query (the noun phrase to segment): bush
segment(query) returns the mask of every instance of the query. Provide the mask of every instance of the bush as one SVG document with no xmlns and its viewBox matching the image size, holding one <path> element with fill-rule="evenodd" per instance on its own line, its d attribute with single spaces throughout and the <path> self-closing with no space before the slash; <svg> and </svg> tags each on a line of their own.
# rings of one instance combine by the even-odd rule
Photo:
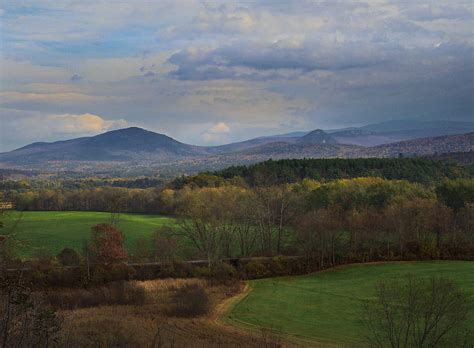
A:
<svg viewBox="0 0 474 348">
<path fill-rule="evenodd" d="M 118 263 L 119 264 L 107 265 L 103 265 L 92 268 L 91 277 L 91 282 L 94 284 L 102 284 L 114 281 L 118 281 L 129 280 L 134 278 L 135 272 L 134 268 L 127 265 Z"/>
<path fill-rule="evenodd" d="M 269 272 L 273 276 L 287 275 L 288 271 L 287 266 L 284 260 L 280 257 L 274 257 L 266 262 L 266 267 Z"/>
<path fill-rule="evenodd" d="M 223 283 L 227 283 L 235 279 L 236 275 L 236 270 L 233 266 L 229 264 L 224 262 L 219 262 L 221 263 L 216 264 L 214 268 L 212 268 L 211 277 L 212 275 L 213 280 Z"/>
<path fill-rule="evenodd" d="M 64 248 L 57 256 L 58 261 L 59 261 L 62 266 L 78 266 L 80 263 L 80 257 L 78 253 L 73 249 L 69 248 Z"/>
<path fill-rule="evenodd" d="M 181 317 L 195 317 L 204 315 L 209 313 L 211 305 L 209 297 L 203 286 L 199 284 L 187 284 L 176 290 L 172 297 L 172 304 L 168 313 L 170 316 Z"/>
<path fill-rule="evenodd" d="M 256 279 L 263 278 L 269 275 L 269 273 L 266 267 L 265 266 L 261 261 L 257 260 L 250 260 L 242 269 L 242 270 L 244 274 L 247 279 Z"/>
<path fill-rule="evenodd" d="M 133 283 L 120 281 L 118 282 L 111 283 L 105 286 L 87 289 L 56 290 L 45 294 L 47 302 L 53 307 L 63 309 L 70 309 L 90 307 L 105 305 L 143 305 L 146 299 L 146 293 L 144 288 Z"/>
</svg>

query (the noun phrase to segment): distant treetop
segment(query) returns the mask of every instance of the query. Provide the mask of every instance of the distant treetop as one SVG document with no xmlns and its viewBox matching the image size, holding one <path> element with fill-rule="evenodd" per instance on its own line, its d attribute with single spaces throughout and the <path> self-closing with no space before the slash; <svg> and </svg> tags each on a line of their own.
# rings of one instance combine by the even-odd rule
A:
<svg viewBox="0 0 474 348">
<path fill-rule="evenodd" d="M 221 186 L 232 183 L 241 183 L 251 186 L 258 186 L 298 182 L 306 178 L 323 181 L 338 179 L 347 179 L 361 177 L 379 177 L 394 180 L 406 180 L 426 184 L 438 183 L 446 179 L 468 178 L 472 176 L 469 169 L 455 163 L 417 158 L 360 158 L 358 159 L 299 159 L 269 160 L 248 166 L 232 166 L 222 170 L 210 173 L 202 173 L 194 176 L 177 178 L 171 185 L 177 189 L 185 186 L 210 187 Z"/>
</svg>

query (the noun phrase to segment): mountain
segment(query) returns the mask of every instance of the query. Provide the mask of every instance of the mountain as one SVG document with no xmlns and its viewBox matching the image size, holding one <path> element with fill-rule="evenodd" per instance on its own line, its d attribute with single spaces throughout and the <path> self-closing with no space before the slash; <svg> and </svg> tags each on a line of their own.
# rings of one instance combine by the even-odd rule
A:
<svg viewBox="0 0 474 348">
<path fill-rule="evenodd" d="M 251 139 L 247 141 L 219 146 L 205 147 L 189 145 L 178 141 L 165 135 L 156 133 L 139 128 L 133 127 L 104 133 L 99 135 L 49 143 L 34 143 L 13 151 L 0 154 L 0 169 L 11 168 L 26 170 L 41 170 L 46 172 L 71 171 L 86 173 L 109 172 L 122 173 L 141 173 L 159 170 L 169 176 L 192 173 L 198 171 L 217 169 L 234 164 L 245 164 L 273 158 L 334 158 L 377 157 L 420 156 L 431 156 L 436 154 L 458 152 L 471 152 L 474 147 L 474 132 L 465 134 L 448 135 L 395 142 L 374 146 L 364 146 L 344 143 L 341 138 L 376 136 L 383 137 L 374 130 L 357 128 L 336 131 L 330 134 L 320 129 L 314 130 L 298 137 L 284 135 Z"/>
<path fill-rule="evenodd" d="M 294 132 L 270 136 L 260 137 L 244 141 L 218 146 L 210 147 L 208 151 L 214 154 L 222 154 L 243 151 L 268 144 L 275 143 L 286 143 L 291 144 L 301 142 L 299 143 L 328 144 L 334 144 L 338 142 L 335 139 L 322 130 L 318 129 L 310 132 Z"/>
<path fill-rule="evenodd" d="M 374 146 L 421 138 L 434 137 L 474 132 L 474 122 L 442 121 L 399 120 L 394 120 L 380 123 L 372 124 L 358 128 L 344 129 L 329 133 L 340 143 L 365 146 Z"/>
<path fill-rule="evenodd" d="M 320 129 L 317 129 L 312 131 L 298 139 L 297 142 L 301 144 L 337 144 L 337 142 L 335 138 L 327 133 Z"/>
<path fill-rule="evenodd" d="M 369 155 L 374 155 L 384 157 L 393 157 L 401 155 L 406 156 L 424 156 L 460 152 L 470 152 L 474 150 L 474 132 L 471 133 L 424 138 L 412 140 L 404 141 L 367 148 L 366 153 Z"/>
<path fill-rule="evenodd" d="M 455 131 L 456 133 L 469 132 L 474 131 L 474 122 L 450 121 L 445 120 L 439 121 L 431 121 L 412 119 L 403 119 L 401 120 L 392 120 L 368 125 L 360 127 L 362 130 L 380 133 L 394 132 L 401 131 L 422 130 L 445 129 L 449 131 Z"/>
<path fill-rule="evenodd" d="M 0 162 L 19 164 L 42 163 L 50 161 L 121 161 L 144 160 L 151 157 L 155 159 L 161 158 L 165 159 L 169 158 L 193 156 L 207 154 L 205 148 L 185 144 L 177 141 L 165 135 L 135 127 L 107 132 L 100 135 L 50 143 L 35 143 L 7 153 L 0 154 Z"/>
<path fill-rule="evenodd" d="M 278 136 L 260 137 L 240 142 L 233 143 L 224 145 L 209 147 L 207 152 L 214 154 L 222 154 L 234 152 L 242 151 L 253 148 L 257 146 L 278 142 L 290 142 L 297 138 L 285 137 L 284 135 Z"/>
</svg>

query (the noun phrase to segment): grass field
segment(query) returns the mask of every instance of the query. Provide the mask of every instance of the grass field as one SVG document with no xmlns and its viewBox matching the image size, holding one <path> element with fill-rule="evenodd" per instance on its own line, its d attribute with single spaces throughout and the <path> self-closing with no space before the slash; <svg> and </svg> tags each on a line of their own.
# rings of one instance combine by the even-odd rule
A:
<svg viewBox="0 0 474 348">
<path fill-rule="evenodd" d="M 20 250 L 20 256 L 25 257 L 34 255 L 37 251 L 42 250 L 46 251 L 52 255 L 55 255 L 65 247 L 70 247 L 80 251 L 84 241 L 90 238 L 91 232 L 91 227 L 99 223 L 109 222 L 111 217 L 111 213 L 97 212 L 22 212 L 19 222 L 15 231 L 19 240 L 21 240 L 23 245 Z M 174 218 L 152 215 L 130 214 L 121 214 L 119 220 L 118 227 L 124 234 L 126 246 L 128 250 L 133 252 L 137 240 L 141 238 L 150 238 L 153 232 L 159 227 L 165 225 L 174 223 Z M 20 216 L 20 213 L 13 212 L 9 220 L 10 224 Z"/>
<path fill-rule="evenodd" d="M 373 297 L 375 284 L 384 279 L 398 279 L 407 274 L 413 274 L 418 277 L 445 276 L 456 282 L 468 294 L 470 301 L 470 314 L 469 325 L 474 328 L 474 262 L 443 261 L 439 262 L 406 262 L 348 266 L 337 269 L 306 276 L 288 277 L 250 281 L 251 293 L 237 304 L 225 318 L 226 321 L 246 327 L 269 327 L 300 338 L 320 342 L 330 342 L 347 346 L 364 346 L 364 329 L 358 318 L 363 300 Z"/>
</svg>

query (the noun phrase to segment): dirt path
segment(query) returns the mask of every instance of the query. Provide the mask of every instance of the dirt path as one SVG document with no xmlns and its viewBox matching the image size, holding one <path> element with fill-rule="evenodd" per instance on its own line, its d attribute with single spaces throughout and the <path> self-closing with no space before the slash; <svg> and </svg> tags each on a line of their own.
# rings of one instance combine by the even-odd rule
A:
<svg viewBox="0 0 474 348">
<path fill-rule="evenodd" d="M 222 319 L 231 309 L 235 305 L 246 297 L 250 293 L 251 289 L 248 282 L 245 282 L 244 286 L 240 293 L 236 295 L 226 299 L 222 302 L 217 305 L 213 312 L 211 316 L 211 320 L 215 323 L 219 325 L 223 325 Z"/>
</svg>

